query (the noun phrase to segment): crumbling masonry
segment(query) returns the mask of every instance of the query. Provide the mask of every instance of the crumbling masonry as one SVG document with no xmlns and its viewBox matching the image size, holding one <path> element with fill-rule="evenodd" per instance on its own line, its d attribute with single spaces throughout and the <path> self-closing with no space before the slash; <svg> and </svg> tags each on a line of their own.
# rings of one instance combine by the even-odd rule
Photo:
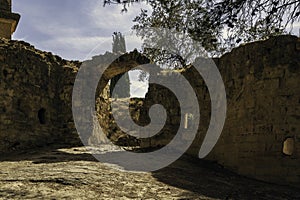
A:
<svg viewBox="0 0 300 200">
<path fill-rule="evenodd" d="M 266 40 L 243 45 L 215 60 L 225 84 L 228 104 L 227 116 L 223 132 L 216 146 L 206 159 L 218 162 L 225 167 L 242 175 L 276 183 L 300 186 L 300 63 L 300 39 L 294 36 L 280 36 Z M 0 39 L 0 152 L 5 153 L 59 142 L 72 143 L 80 143 L 74 124 L 72 116 L 72 92 L 76 74 L 81 63 L 62 59 L 49 53 L 37 50 L 29 44 L 24 42 Z M 106 73 L 104 81 L 100 82 L 100 88 L 104 89 L 98 97 L 96 105 L 100 124 L 112 141 L 121 145 L 138 145 L 144 148 L 151 147 L 158 147 L 166 144 L 176 132 L 176 128 L 180 122 L 177 101 L 168 90 L 155 85 L 150 85 L 145 99 L 132 99 L 131 107 L 132 115 L 139 124 L 147 124 L 147 108 L 156 102 L 163 102 L 168 111 L 167 123 L 161 132 L 152 138 L 139 140 L 127 136 L 119 130 L 111 115 L 108 88 L 106 84 L 108 80 L 137 66 L 148 62 L 147 58 L 137 52 L 132 52 L 122 56 Z M 206 87 L 200 75 L 191 67 L 181 72 L 194 88 L 197 94 L 201 111 L 201 119 L 197 137 L 187 153 L 196 156 L 207 129 L 210 117 L 210 98 Z M 94 59 L 101 59 L 105 55 L 94 57 Z"/>
</svg>

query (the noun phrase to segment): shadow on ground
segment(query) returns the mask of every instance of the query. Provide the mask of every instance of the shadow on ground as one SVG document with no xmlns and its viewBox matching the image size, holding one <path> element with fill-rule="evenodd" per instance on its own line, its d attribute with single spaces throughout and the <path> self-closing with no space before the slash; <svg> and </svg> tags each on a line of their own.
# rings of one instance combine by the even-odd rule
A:
<svg viewBox="0 0 300 200">
<path fill-rule="evenodd" d="M 220 166 L 214 163 L 209 162 L 189 157 L 185 155 L 166 168 L 150 173 L 159 182 L 173 187 L 182 189 L 187 192 L 187 194 L 182 193 L 182 196 L 189 196 L 188 193 L 192 193 L 194 194 L 193 199 L 195 199 L 195 195 L 209 197 L 213 199 L 300 199 L 300 192 L 295 188 L 265 183 L 239 176 L 224 169 Z M 7 155 L 1 155 L 0 166 L 2 162 L 9 162 L 30 161 L 31 165 L 46 164 L 77 161 L 83 162 L 86 161 L 86 165 L 96 162 L 98 162 L 90 153 L 86 151 L 84 147 L 73 147 L 62 145 L 56 145 L 38 149 L 29 150 Z M 107 152 L 101 156 L 108 158 L 113 155 L 117 157 L 117 156 L 122 154 L 122 152 Z M 132 172 L 127 172 L 126 176 L 131 176 Z M 119 173 L 125 173 L 122 169 Z M 118 165 L 117 159 L 114 164 Z M 109 177 L 113 179 L 115 177 Z"/>
</svg>

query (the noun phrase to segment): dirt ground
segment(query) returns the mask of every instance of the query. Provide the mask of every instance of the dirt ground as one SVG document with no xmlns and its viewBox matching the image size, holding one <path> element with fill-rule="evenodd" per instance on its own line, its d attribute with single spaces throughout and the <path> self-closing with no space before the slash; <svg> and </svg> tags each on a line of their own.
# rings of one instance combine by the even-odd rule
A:
<svg viewBox="0 0 300 200">
<path fill-rule="evenodd" d="M 278 199 L 300 199 L 300 191 L 294 188 L 270 184 L 249 179 L 236 175 L 223 169 L 218 165 L 184 156 L 170 166 L 155 172 L 150 173 L 140 172 L 130 172 L 122 170 L 116 166 L 98 162 L 82 147 L 51 146 L 51 147 L 20 152 L 16 154 L 6 155 L 1 155 L 0 162 L 0 199 L 252 199 L 270 199 L 274 200 Z"/>
</svg>

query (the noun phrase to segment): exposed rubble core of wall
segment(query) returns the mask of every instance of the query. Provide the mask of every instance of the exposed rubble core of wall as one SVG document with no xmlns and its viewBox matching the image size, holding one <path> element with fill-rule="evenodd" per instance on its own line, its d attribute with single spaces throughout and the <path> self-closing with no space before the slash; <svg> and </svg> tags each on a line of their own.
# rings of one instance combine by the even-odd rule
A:
<svg viewBox="0 0 300 200">
<path fill-rule="evenodd" d="M 237 48 L 218 59 L 214 60 L 220 71 L 224 81 L 227 95 L 227 113 L 225 125 L 221 136 L 216 146 L 206 159 L 216 161 L 227 168 L 244 175 L 262 180 L 278 183 L 294 183 L 299 186 L 300 180 L 300 101 L 300 39 L 292 36 L 280 36 L 268 40 L 244 45 Z M 208 127 L 210 116 L 210 97 L 204 82 L 195 69 L 191 67 L 181 73 L 188 79 L 198 95 L 199 106 L 201 110 L 200 126 L 197 137 L 187 153 L 197 156 Z M 157 87 L 150 87 L 147 97 L 152 101 L 165 102 L 170 106 L 174 105 L 174 98 L 171 98 L 167 91 Z M 161 145 L 162 141 L 169 141 L 177 131 L 173 128 L 172 131 L 166 132 L 164 138 L 150 138 L 146 145 Z M 165 126 L 172 128 L 180 120 L 178 116 L 179 108 L 173 107 L 171 114 L 172 122 Z"/>
<path fill-rule="evenodd" d="M 227 95 L 227 115 L 225 124 L 221 137 L 213 150 L 206 159 L 216 161 L 227 168 L 240 174 L 267 181 L 283 184 L 300 184 L 300 86 L 300 39 L 294 36 L 279 36 L 268 40 L 251 43 L 239 47 L 219 58 L 214 60 L 219 69 L 224 81 Z M 49 53 L 36 50 L 27 43 L 0 39 L 0 151 L 4 152 L 56 142 L 69 142 L 79 143 L 72 116 L 72 93 L 75 77 L 81 63 L 66 61 Z M 168 116 L 165 126 L 161 132 L 149 139 L 137 140 L 124 134 L 116 125 L 111 113 L 111 101 L 108 91 L 107 83 L 112 77 L 130 70 L 139 65 L 150 61 L 136 51 L 122 56 L 106 71 L 104 79 L 100 82 L 99 93 L 96 97 L 96 106 L 97 114 L 101 127 L 113 142 L 117 144 L 156 148 L 167 144 L 175 134 L 180 123 L 180 111 L 177 99 L 168 89 L 154 84 L 150 85 L 145 99 L 131 99 L 130 110 L 133 118 L 139 125 L 146 125 L 149 121 L 147 110 L 152 104 L 161 103 L 165 106 Z M 200 126 L 197 137 L 187 153 L 197 155 L 208 126 L 210 118 L 210 99 L 208 91 L 201 76 L 191 67 L 185 70 L 174 72 L 183 74 L 196 91 L 201 111 Z M 92 133 L 92 141 L 102 140 L 97 137 L 97 133 Z M 105 55 L 92 58 L 91 62 L 101 58 Z M 165 76 L 173 76 L 173 73 L 166 73 Z M 187 133 L 183 139 L 189 139 Z"/>
<path fill-rule="evenodd" d="M 70 134 L 70 130 L 68 130 L 68 122 L 72 121 L 71 105 L 68 104 L 70 96 L 64 97 L 65 90 L 72 90 L 72 85 L 75 79 L 75 74 L 71 75 L 80 63 L 74 62 L 70 62 L 63 60 L 57 56 L 54 56 L 50 53 L 39 51 L 29 44 L 24 42 L 11 41 L 2 39 L 0 41 L 0 152 L 20 149 L 25 148 L 29 148 L 59 141 L 68 141 Z"/>
<path fill-rule="evenodd" d="M 246 175 L 260 179 L 280 183 L 294 183 L 299 186 L 300 180 L 300 89 L 300 42 L 299 38 L 290 36 L 280 36 L 261 42 L 257 42 L 242 46 L 223 56 L 217 63 L 221 71 L 224 80 L 227 93 L 228 107 L 226 122 L 220 139 L 212 153 L 210 158 L 216 160 L 221 164 L 241 174 Z M 284 153 L 284 148 L 293 149 L 290 155 Z M 283 146 L 288 138 L 291 138 L 286 145 L 293 145 L 293 148 Z"/>
</svg>

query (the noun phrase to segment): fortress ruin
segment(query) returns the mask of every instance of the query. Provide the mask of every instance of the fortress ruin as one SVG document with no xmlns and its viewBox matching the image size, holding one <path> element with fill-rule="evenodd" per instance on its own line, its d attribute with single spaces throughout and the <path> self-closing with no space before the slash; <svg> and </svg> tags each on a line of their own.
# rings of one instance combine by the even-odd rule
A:
<svg viewBox="0 0 300 200">
<path fill-rule="evenodd" d="M 214 60 L 219 69 L 225 84 L 228 103 L 227 116 L 224 128 L 221 137 L 213 150 L 205 159 L 217 162 L 226 168 L 245 176 L 274 183 L 291 185 L 299 187 L 300 183 L 300 52 L 300 39 L 295 36 L 286 35 L 271 38 L 267 40 L 246 44 L 234 49 L 220 58 Z M 0 94 L 0 154 L 57 143 L 81 144 L 75 128 L 72 113 L 72 94 L 75 77 L 82 63 L 77 61 L 68 61 L 49 53 L 38 50 L 26 42 L 9 40 L 17 25 L 20 15 L 11 13 L 10 6 L 10 1 L 0 1 L 0 38 Z M 111 104 L 107 82 L 113 77 L 126 72 L 141 64 L 149 63 L 148 59 L 136 51 L 125 54 L 110 67 L 100 85 L 101 91 L 97 97 L 97 107 L 99 122 L 109 138 L 115 143 L 125 146 L 139 146 L 143 148 L 153 148 L 162 146 L 169 142 L 176 132 L 176 128 L 180 122 L 178 103 L 169 91 L 156 85 L 150 85 L 145 99 L 132 99 L 131 108 L 133 118 L 140 124 L 148 124 L 147 110 L 152 103 L 163 102 L 168 111 L 168 118 L 163 130 L 155 137 L 139 140 L 125 135 L 116 125 L 111 115 Z M 200 126 L 197 137 L 187 153 L 196 156 L 206 133 L 210 117 L 210 100 L 207 89 L 201 76 L 191 67 L 180 72 L 188 79 L 197 94 L 201 113 Z M 106 55 L 95 56 L 91 62 L 99 59 L 104 61 Z"/>
<path fill-rule="evenodd" d="M 296 36 L 278 36 L 265 41 L 252 43 L 242 46 L 223 56 L 215 61 L 220 70 L 225 84 L 228 102 L 228 111 L 224 129 L 218 143 L 206 159 L 216 161 L 227 168 L 240 174 L 267 181 L 285 184 L 299 185 L 300 181 L 299 157 L 300 153 L 299 143 L 300 119 L 299 63 L 300 41 Z M 29 44 L 24 42 L 1 39 L 0 44 L 0 118 L 0 151 L 4 153 L 26 148 L 30 148 L 58 142 L 79 143 L 78 135 L 73 122 L 71 106 L 73 85 L 80 62 L 67 61 L 51 54 L 37 50 Z M 161 133 L 152 138 L 131 142 L 144 148 L 161 146 L 167 143 L 173 135 L 179 122 L 175 99 L 171 96 L 167 90 L 156 85 L 151 85 L 145 99 L 133 99 L 131 106 L 136 114 L 136 120 L 143 124 L 147 123 L 147 118 L 143 117 L 150 103 L 164 102 L 166 109 L 170 108 L 167 122 Z M 189 80 L 198 95 L 201 112 L 201 119 L 197 137 L 188 153 L 193 155 L 197 154 L 208 125 L 210 113 L 210 101 L 207 89 L 202 79 L 198 74 L 193 72 L 193 68 L 189 68 L 181 73 Z M 114 123 L 110 110 L 110 103 L 108 90 L 104 81 L 102 87 L 104 89 L 97 101 L 100 124 L 116 144 L 128 145 L 131 138 L 126 138 Z M 147 58 L 137 52 L 132 52 L 126 54 L 106 72 L 106 81 L 120 73 L 126 72 L 140 64 L 148 62 Z M 93 57 L 100 60 L 105 55 Z"/>
</svg>

